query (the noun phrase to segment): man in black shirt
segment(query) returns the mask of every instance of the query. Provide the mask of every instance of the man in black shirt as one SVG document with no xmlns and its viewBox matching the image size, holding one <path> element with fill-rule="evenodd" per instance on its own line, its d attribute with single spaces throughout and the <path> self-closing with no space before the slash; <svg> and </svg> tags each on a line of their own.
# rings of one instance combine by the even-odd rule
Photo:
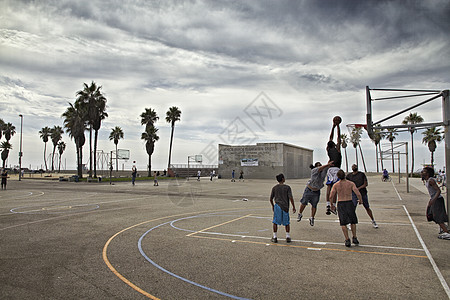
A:
<svg viewBox="0 0 450 300">
<path fill-rule="evenodd" d="M 332 161 L 332 167 L 329 168 L 327 172 L 327 183 L 326 181 L 327 189 L 326 199 L 327 203 L 327 209 L 326 214 L 330 215 L 331 213 L 336 214 L 336 210 L 331 210 L 330 203 L 330 194 L 332 186 L 338 181 L 337 174 L 341 166 L 342 159 L 341 150 L 340 145 L 341 147 L 341 137 L 339 124 L 343 120 L 339 117 L 334 117 L 333 120 L 333 125 L 328 143 L 326 148 L 329 159 L 329 161 Z M 336 127 L 337 133 L 337 143 L 334 143 L 333 138 L 334 140 L 334 131 Z"/>
<path fill-rule="evenodd" d="M 372 221 L 372 224 L 374 228 L 378 228 L 378 226 L 375 220 L 374 219 L 372 211 L 370 208 L 368 200 L 367 191 L 366 187 L 368 186 L 368 183 L 366 175 L 362 172 L 358 171 L 358 166 L 355 164 L 352 165 L 352 170 L 353 172 L 348 174 L 346 178 L 348 180 L 354 182 L 356 186 L 359 190 L 361 194 L 363 201 L 363 205 Z M 357 203 L 357 199 L 355 194 L 353 192 L 352 196 L 353 204 L 355 205 L 355 209 L 356 209 Z"/>
</svg>

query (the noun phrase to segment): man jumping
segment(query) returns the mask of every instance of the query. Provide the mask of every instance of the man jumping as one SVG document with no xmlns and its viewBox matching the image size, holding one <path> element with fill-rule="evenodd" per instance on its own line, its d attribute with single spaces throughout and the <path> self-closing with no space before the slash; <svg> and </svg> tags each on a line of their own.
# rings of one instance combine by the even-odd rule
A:
<svg viewBox="0 0 450 300">
<path fill-rule="evenodd" d="M 333 125 L 327 146 L 326 150 L 330 161 L 333 161 L 333 166 L 328 169 L 327 174 L 327 183 L 326 181 L 327 188 L 326 199 L 327 203 L 327 207 L 326 214 L 329 215 L 332 213 L 337 215 L 336 209 L 331 210 L 330 203 L 330 193 L 333 186 L 339 180 L 337 176 L 337 172 L 338 172 L 341 166 L 342 157 L 341 152 L 341 138 L 340 129 L 339 125 L 342 121 L 341 117 L 337 116 L 333 118 Z M 337 143 L 334 143 L 333 139 L 334 137 L 334 131 L 335 127 L 337 130 Z"/>
</svg>

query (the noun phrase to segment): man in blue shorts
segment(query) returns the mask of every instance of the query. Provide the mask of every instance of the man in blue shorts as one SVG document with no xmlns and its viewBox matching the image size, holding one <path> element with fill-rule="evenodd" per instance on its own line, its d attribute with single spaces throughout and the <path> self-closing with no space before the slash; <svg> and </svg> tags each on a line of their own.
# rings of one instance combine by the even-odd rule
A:
<svg viewBox="0 0 450 300">
<path fill-rule="evenodd" d="M 317 205 L 320 199 L 320 190 L 324 185 L 324 181 L 329 167 L 332 166 L 332 162 L 322 166 L 320 162 L 316 162 L 315 165 L 310 165 L 311 171 L 311 176 L 304 191 L 302 199 L 300 201 L 300 206 L 299 213 L 297 218 L 297 222 L 301 221 L 303 214 L 302 214 L 309 202 L 311 205 L 311 216 L 309 220 L 311 226 L 314 226 L 315 215 L 317 210 Z"/>
<path fill-rule="evenodd" d="M 276 177 L 278 184 L 273 187 L 271 193 L 270 197 L 270 201 L 274 215 L 273 220 L 273 238 L 270 240 L 274 243 L 277 243 L 277 233 L 278 225 L 282 225 L 285 226 L 286 234 L 286 242 L 289 243 L 291 242 L 290 231 L 289 203 L 290 202 L 293 207 L 293 213 L 297 212 L 296 211 L 294 201 L 292 193 L 290 186 L 285 184 L 285 178 L 283 174 L 276 175 Z"/>
<path fill-rule="evenodd" d="M 371 219 L 372 224 L 375 229 L 379 227 L 374 219 L 373 214 L 368 201 L 368 193 L 366 188 L 368 185 L 367 176 L 362 172 L 358 171 L 358 167 L 356 164 L 352 164 L 352 170 L 353 172 L 348 174 L 346 177 L 347 180 L 354 182 L 360 193 L 362 198 L 364 208 L 365 208 L 368 215 Z M 358 199 L 356 195 L 352 192 L 352 201 L 356 208 L 358 204 Z"/>
</svg>

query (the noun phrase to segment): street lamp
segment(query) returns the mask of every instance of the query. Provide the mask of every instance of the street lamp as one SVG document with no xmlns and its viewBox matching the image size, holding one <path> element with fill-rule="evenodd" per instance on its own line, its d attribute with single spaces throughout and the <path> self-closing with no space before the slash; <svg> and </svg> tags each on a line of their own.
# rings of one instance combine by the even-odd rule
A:
<svg viewBox="0 0 450 300">
<path fill-rule="evenodd" d="M 21 165 L 23 152 L 22 154 L 22 136 L 23 120 L 23 116 L 21 113 L 19 116 L 21 119 L 21 125 L 20 138 L 20 142 L 19 159 L 19 181 L 21 181 L 22 174 Z"/>
</svg>

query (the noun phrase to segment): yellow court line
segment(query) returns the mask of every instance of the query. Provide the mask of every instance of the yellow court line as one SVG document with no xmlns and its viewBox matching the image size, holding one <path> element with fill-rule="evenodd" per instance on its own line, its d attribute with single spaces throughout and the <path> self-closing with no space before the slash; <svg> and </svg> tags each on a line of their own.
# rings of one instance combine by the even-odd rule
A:
<svg viewBox="0 0 450 300">
<path fill-rule="evenodd" d="M 241 219 L 251 216 L 253 214 L 247 214 L 249 215 L 242 216 L 226 222 L 209 227 L 195 232 L 191 233 L 185 236 L 191 236 L 196 234 L 201 233 L 207 230 L 222 226 L 226 224 L 228 224 Z"/>
<path fill-rule="evenodd" d="M 379 252 L 364 251 L 356 250 L 344 249 L 326 248 L 310 247 L 306 246 L 294 245 L 289 245 L 270 243 L 270 245 L 285 247 L 301 248 L 306 249 L 334 251 L 343 252 L 350 252 L 359 253 L 372 254 L 385 255 L 396 256 L 400 256 L 420 258 L 427 258 L 427 256 L 414 255 L 404 254 L 391 253 Z M 234 239 L 230 239 L 213 237 L 202 236 L 198 235 L 193 237 L 197 238 L 210 239 L 226 241 L 233 241 L 243 243 L 258 244 L 262 245 L 266 245 L 269 243 L 264 242 L 250 241 L 246 240 L 246 241 Z"/>
</svg>

